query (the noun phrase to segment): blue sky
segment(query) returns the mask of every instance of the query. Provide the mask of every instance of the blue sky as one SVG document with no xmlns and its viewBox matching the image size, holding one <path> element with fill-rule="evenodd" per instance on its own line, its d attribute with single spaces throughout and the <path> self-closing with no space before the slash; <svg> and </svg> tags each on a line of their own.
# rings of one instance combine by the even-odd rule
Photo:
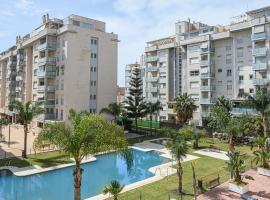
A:
<svg viewBox="0 0 270 200">
<path fill-rule="evenodd" d="M 224 24 L 230 24 L 231 17 L 243 14 L 245 11 L 270 5 L 270 0 L 176 0 L 0 0 L 0 52 L 14 44 L 16 35 L 23 35 L 40 25 L 42 14 L 49 13 L 50 17 L 63 18 L 70 14 L 76 14 L 96 19 L 105 21 L 107 25 L 107 31 L 117 33 L 120 38 L 118 60 L 118 84 L 124 85 L 124 68 L 126 64 L 132 63 L 139 59 L 144 50 L 145 42 L 174 34 L 174 23 L 178 20 L 184 20 L 189 17 L 192 21 L 200 21 L 209 25 Z"/>
</svg>

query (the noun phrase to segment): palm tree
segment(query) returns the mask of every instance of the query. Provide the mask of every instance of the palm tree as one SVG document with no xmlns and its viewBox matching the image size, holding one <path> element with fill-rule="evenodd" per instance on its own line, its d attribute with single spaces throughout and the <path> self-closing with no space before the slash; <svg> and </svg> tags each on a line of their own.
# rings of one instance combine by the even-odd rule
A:
<svg viewBox="0 0 270 200">
<path fill-rule="evenodd" d="M 114 124 L 107 123 L 103 117 L 99 115 L 92 115 L 86 112 L 75 112 L 74 110 L 70 110 L 69 117 L 70 123 L 59 123 L 47 124 L 46 126 L 36 139 L 35 143 L 35 147 L 37 148 L 41 147 L 44 142 L 49 142 L 57 147 L 61 150 L 69 154 L 74 158 L 75 162 L 75 166 L 73 171 L 74 185 L 74 200 L 81 200 L 81 186 L 83 169 L 81 167 L 81 163 L 84 158 L 88 155 L 93 155 L 100 152 L 104 152 L 113 150 L 120 151 L 125 158 L 127 162 L 128 168 L 132 164 L 132 160 L 130 152 L 128 150 L 128 143 L 125 138 L 123 130 L 118 126 Z"/>
<path fill-rule="evenodd" d="M 197 181 L 195 169 L 196 165 L 196 160 L 192 160 L 194 161 L 191 161 L 191 166 L 192 172 L 193 182 L 192 186 L 193 184 L 194 198 L 196 200 L 197 198 L 197 186 L 196 185 Z"/>
<path fill-rule="evenodd" d="M 228 112 L 230 112 L 231 111 L 233 106 L 231 101 L 230 100 L 226 98 L 222 95 L 221 97 L 218 97 L 214 105 L 214 106 L 218 106 L 223 108 Z"/>
<path fill-rule="evenodd" d="M 228 170 L 229 170 L 231 174 L 231 178 L 238 184 L 242 183 L 242 178 L 241 173 L 244 172 L 245 168 L 245 159 L 244 161 L 245 155 L 240 154 L 240 152 L 238 151 L 229 151 L 227 154 L 228 158 L 229 156 L 229 161 L 226 162 L 228 166 Z"/>
<path fill-rule="evenodd" d="M 158 101 L 155 103 L 150 102 L 146 103 L 146 113 L 149 114 L 150 118 L 150 124 L 151 134 L 152 132 L 152 125 L 153 115 L 163 109 L 163 107 L 161 105 L 160 101 Z"/>
<path fill-rule="evenodd" d="M 183 138 L 181 132 L 179 132 L 173 129 L 167 129 L 167 134 L 170 139 L 167 144 L 167 146 L 171 153 L 173 158 L 176 162 L 176 166 L 178 178 L 178 190 L 179 194 L 181 194 L 183 193 L 182 188 L 182 182 L 183 172 L 182 161 L 184 157 L 185 159 L 187 152 L 188 154 L 188 146 L 184 137 Z"/>
<path fill-rule="evenodd" d="M 37 102 L 33 103 L 29 101 L 24 104 L 22 102 L 18 101 L 14 101 L 9 105 L 9 109 L 15 111 L 15 114 L 18 115 L 18 120 L 21 125 L 23 125 L 24 129 L 24 149 L 22 153 L 22 157 L 25 158 L 27 158 L 27 143 L 28 125 L 30 124 L 34 117 L 35 117 L 43 113 L 44 113 L 44 109 L 40 107 L 42 104 L 41 102 Z"/>
<path fill-rule="evenodd" d="M 244 93 L 245 94 L 238 94 L 244 96 L 246 100 L 244 103 L 245 106 L 248 106 L 256 110 L 259 114 L 261 118 L 262 122 L 264 136 L 267 137 L 268 133 L 268 121 L 267 119 L 269 114 L 270 102 L 270 92 L 264 87 L 258 87 L 257 86 L 255 95 L 252 96 L 252 95 Z"/>
<path fill-rule="evenodd" d="M 182 93 L 184 94 L 180 94 L 177 98 L 176 96 L 175 101 L 174 110 L 176 113 L 177 118 L 181 125 L 183 125 L 187 123 L 193 117 L 193 113 L 197 108 L 196 104 L 195 106 L 195 101 L 186 93 Z"/>
<path fill-rule="evenodd" d="M 256 156 L 255 157 L 256 164 L 260 163 L 260 166 L 267 169 L 268 168 L 270 167 L 269 163 L 268 163 L 270 159 L 270 151 L 268 151 L 268 140 L 270 140 L 266 137 L 258 137 L 257 139 L 256 137 L 254 144 L 259 148 L 252 153 Z"/>
<path fill-rule="evenodd" d="M 225 130 L 228 136 L 229 147 L 230 151 L 233 151 L 234 149 L 234 142 L 233 142 L 235 137 L 237 137 L 239 133 L 241 133 L 244 129 L 243 124 L 241 120 L 242 119 L 235 118 L 231 118 L 226 126 Z"/>
<path fill-rule="evenodd" d="M 117 117 L 121 115 L 123 111 L 122 105 L 120 103 L 114 102 L 112 103 L 110 103 L 107 108 L 102 108 L 100 111 L 100 113 L 105 113 L 113 116 L 115 118 L 113 119 L 115 123 L 117 119 Z"/>
<path fill-rule="evenodd" d="M 118 200 L 118 197 L 122 190 L 124 189 L 125 185 L 121 185 L 118 181 L 114 180 L 110 182 L 110 185 L 104 187 L 106 188 L 103 189 L 103 193 L 106 194 L 110 193 L 113 197 L 113 200 Z"/>
</svg>

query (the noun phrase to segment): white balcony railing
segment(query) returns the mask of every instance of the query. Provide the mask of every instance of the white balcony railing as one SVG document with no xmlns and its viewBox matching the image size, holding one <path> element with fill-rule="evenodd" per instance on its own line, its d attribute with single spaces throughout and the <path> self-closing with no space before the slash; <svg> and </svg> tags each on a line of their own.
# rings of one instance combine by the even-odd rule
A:
<svg viewBox="0 0 270 200">
<path fill-rule="evenodd" d="M 264 32 L 260 33 L 256 33 L 252 34 L 252 40 L 265 40 L 266 38 L 266 33 Z"/>
<path fill-rule="evenodd" d="M 266 55 L 267 49 L 266 47 L 262 47 L 260 48 L 256 48 L 252 49 L 252 55 L 257 56 L 262 56 Z"/>
<path fill-rule="evenodd" d="M 254 63 L 252 64 L 253 70 L 267 70 L 267 63 Z"/>
</svg>

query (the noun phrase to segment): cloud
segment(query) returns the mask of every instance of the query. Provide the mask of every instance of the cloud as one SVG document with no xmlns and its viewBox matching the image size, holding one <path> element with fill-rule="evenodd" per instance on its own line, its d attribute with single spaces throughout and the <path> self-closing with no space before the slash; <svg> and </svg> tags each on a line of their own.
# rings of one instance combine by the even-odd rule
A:
<svg viewBox="0 0 270 200">
<path fill-rule="evenodd" d="M 33 0 L 17 0 L 16 4 L 15 2 L 15 7 L 21 11 L 22 13 L 22 14 L 31 16 L 45 14 L 43 13 L 48 13 L 50 10 L 49 9 L 41 8 L 38 7 Z"/>
<path fill-rule="evenodd" d="M 14 13 L 10 11 L 0 10 L 0 16 L 5 16 L 9 17 L 14 16 Z"/>
</svg>

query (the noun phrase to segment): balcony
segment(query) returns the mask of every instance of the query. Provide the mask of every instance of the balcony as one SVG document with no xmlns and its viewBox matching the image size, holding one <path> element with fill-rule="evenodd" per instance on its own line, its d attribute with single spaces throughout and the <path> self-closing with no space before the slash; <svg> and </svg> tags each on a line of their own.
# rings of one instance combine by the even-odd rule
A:
<svg viewBox="0 0 270 200">
<path fill-rule="evenodd" d="M 214 101 L 210 98 L 200 98 L 200 104 L 212 104 L 213 102 Z"/>
<path fill-rule="evenodd" d="M 252 64 L 253 70 L 267 70 L 267 63 L 254 63 Z"/>
<path fill-rule="evenodd" d="M 50 106 L 55 105 L 55 99 L 50 99 L 46 100 L 39 100 L 37 101 L 43 104 L 43 105 Z"/>
<path fill-rule="evenodd" d="M 157 82 L 158 81 L 158 77 L 150 77 L 152 78 L 147 78 L 146 81 L 149 82 Z"/>
<path fill-rule="evenodd" d="M 201 79 L 209 79 L 209 78 L 213 79 L 215 75 L 213 74 L 215 73 L 211 73 L 207 72 L 208 73 L 201 73 L 200 75 Z"/>
<path fill-rule="evenodd" d="M 210 85 L 206 86 L 201 86 L 200 89 L 202 91 L 211 91 L 215 90 L 215 87 Z"/>
<path fill-rule="evenodd" d="M 56 57 L 42 57 L 44 58 L 39 58 L 39 65 L 50 64 L 51 65 L 55 65 L 56 63 Z"/>
<path fill-rule="evenodd" d="M 207 60 L 201 60 L 200 62 L 200 66 L 209 66 L 210 62 Z"/>
<path fill-rule="evenodd" d="M 202 111 L 201 113 L 201 117 L 205 118 L 209 116 L 211 114 L 207 111 Z"/>
<path fill-rule="evenodd" d="M 43 71 L 39 70 L 37 73 L 37 76 L 40 77 L 55 77 L 56 75 L 56 71 Z"/>
<path fill-rule="evenodd" d="M 16 76 L 16 81 L 22 81 L 23 79 L 23 77 L 21 76 Z"/>
<path fill-rule="evenodd" d="M 233 110 L 230 112 L 234 115 L 241 115 L 247 113 L 251 114 L 255 114 L 256 116 L 257 112 L 255 109 L 247 108 L 239 108 L 235 107 L 231 109 Z"/>
<path fill-rule="evenodd" d="M 16 97 L 15 99 L 16 101 L 20 101 L 21 103 L 22 99 L 21 97 Z"/>
<path fill-rule="evenodd" d="M 201 48 L 200 50 L 200 54 L 203 54 L 214 53 L 214 48 L 210 48 L 206 47 L 208 48 Z"/>
<path fill-rule="evenodd" d="M 46 85 L 48 86 L 42 85 L 44 86 L 38 86 L 37 90 L 40 92 L 44 92 L 45 91 L 50 92 L 54 92 L 55 90 L 55 86 L 53 85 Z"/>
<path fill-rule="evenodd" d="M 266 38 L 266 33 L 264 32 L 260 33 L 256 33 L 252 34 L 252 40 L 254 41 L 261 40 L 265 40 Z"/>
<path fill-rule="evenodd" d="M 147 56 L 145 59 L 146 62 L 157 62 L 158 61 L 158 57 L 156 56 Z"/>
<path fill-rule="evenodd" d="M 37 120 L 41 121 L 48 120 L 55 120 L 55 115 L 52 113 L 45 113 L 47 114 L 42 114 L 37 117 Z"/>
<path fill-rule="evenodd" d="M 157 72 L 158 71 L 158 67 L 154 66 L 156 67 L 151 66 L 153 67 L 147 67 L 146 70 L 148 72 Z"/>
<path fill-rule="evenodd" d="M 267 48 L 266 47 L 262 47 L 260 48 L 256 48 L 252 49 L 252 55 L 255 56 L 265 56 L 267 52 Z"/>
<path fill-rule="evenodd" d="M 17 87 L 15 88 L 16 92 L 21 92 L 22 91 L 22 87 Z"/>
<path fill-rule="evenodd" d="M 254 79 L 253 82 L 254 85 L 259 86 L 265 85 L 270 81 L 266 78 L 263 78 L 259 79 Z"/>
<path fill-rule="evenodd" d="M 56 43 L 42 43 L 44 44 L 40 44 L 38 47 L 39 52 L 40 51 L 48 49 L 49 50 L 56 50 L 57 48 Z"/>
</svg>

